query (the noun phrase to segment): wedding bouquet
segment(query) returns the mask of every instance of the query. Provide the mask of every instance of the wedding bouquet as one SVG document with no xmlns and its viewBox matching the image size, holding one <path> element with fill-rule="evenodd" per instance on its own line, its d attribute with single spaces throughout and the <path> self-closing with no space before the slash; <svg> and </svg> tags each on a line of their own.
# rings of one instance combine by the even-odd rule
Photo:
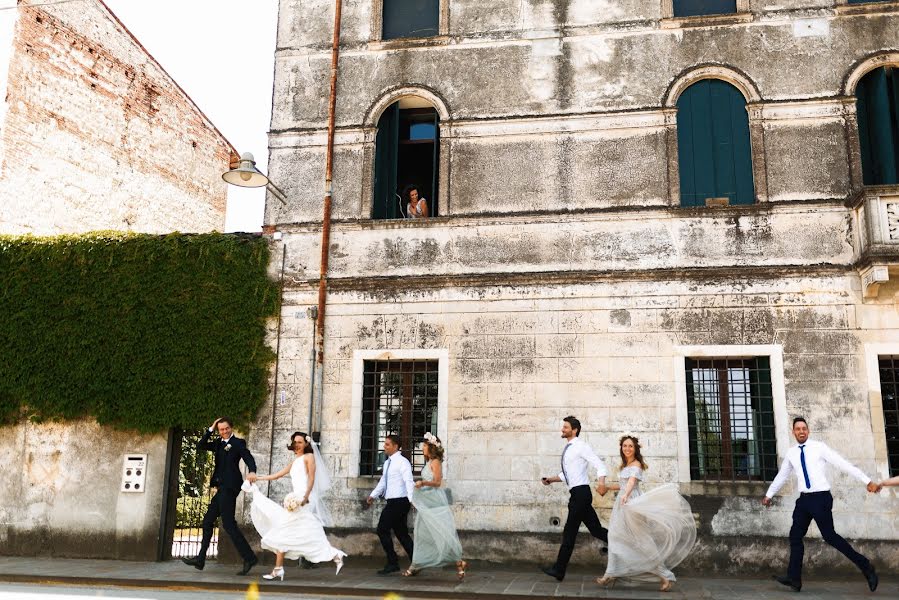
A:
<svg viewBox="0 0 899 600">
<path fill-rule="evenodd" d="M 294 512 L 302 506 L 302 498 L 296 494 L 292 493 L 288 493 L 284 498 L 283 503 L 284 508 L 290 512 Z"/>
</svg>

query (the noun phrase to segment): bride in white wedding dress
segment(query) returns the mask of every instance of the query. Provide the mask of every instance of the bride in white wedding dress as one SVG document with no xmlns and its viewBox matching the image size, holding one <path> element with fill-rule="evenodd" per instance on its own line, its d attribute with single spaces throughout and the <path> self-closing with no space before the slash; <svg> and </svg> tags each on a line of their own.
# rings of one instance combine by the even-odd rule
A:
<svg viewBox="0 0 899 600">
<path fill-rule="evenodd" d="M 676 484 L 666 484 L 643 493 L 639 487 L 647 466 L 642 457 L 639 440 L 631 434 L 625 434 L 620 440 L 621 467 L 619 477 L 620 484 L 609 487 L 620 491 L 613 507 L 608 536 L 608 561 L 605 575 L 596 582 L 605 587 L 611 587 L 618 578 L 661 580 L 660 591 L 670 591 L 675 580 L 672 570 L 688 556 L 696 540 L 696 525 L 690 506 L 678 492 Z"/>
<path fill-rule="evenodd" d="M 345 553 L 331 546 L 325 534 L 324 525 L 330 525 L 330 515 L 322 499 L 323 494 L 330 488 L 331 482 L 327 468 L 316 446 L 305 433 L 295 432 L 291 437 L 291 444 L 287 448 L 294 451 L 295 458 L 288 466 L 276 473 L 265 476 L 258 476 L 257 480 L 272 481 L 290 474 L 294 491 L 286 496 L 283 506 L 267 498 L 256 485 L 245 480 L 243 490 L 252 492 L 251 519 L 261 538 L 262 548 L 276 552 L 275 570 L 263 577 L 267 579 L 284 578 L 283 562 L 285 558 L 293 560 L 304 558 L 311 562 L 334 561 L 337 574 L 342 569 Z"/>
</svg>

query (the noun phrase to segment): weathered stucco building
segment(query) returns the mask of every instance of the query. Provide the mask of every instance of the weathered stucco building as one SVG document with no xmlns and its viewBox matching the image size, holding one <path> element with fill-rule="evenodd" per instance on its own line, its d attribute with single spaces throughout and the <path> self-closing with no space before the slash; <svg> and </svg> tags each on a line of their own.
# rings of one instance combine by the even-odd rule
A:
<svg viewBox="0 0 899 600">
<path fill-rule="evenodd" d="M 681 2 L 666 0 L 436 0 L 417 13 L 401 0 L 344 3 L 339 66 L 323 383 L 312 421 L 339 480 L 332 498 L 343 549 L 379 553 L 372 530 L 378 512 L 358 509 L 380 470 L 377 449 L 386 432 L 399 431 L 410 445 L 430 430 L 447 442 L 447 478 L 467 555 L 490 560 L 552 558 L 559 542 L 567 495 L 560 487 L 546 492 L 538 477 L 558 472 L 560 419 L 570 413 L 582 418 L 585 436 L 617 471 L 617 437 L 628 429 L 640 436 L 649 465 L 649 485 L 677 482 L 696 512 L 701 538 L 689 565 L 739 572 L 785 564 L 792 497 L 765 511 L 758 503 L 789 445 L 791 416 L 804 414 L 817 435 L 877 479 L 899 472 L 895 362 L 899 349 L 896 270 L 899 260 L 899 182 L 896 178 L 899 50 L 899 3 L 828 0 Z M 295 429 L 309 428 L 311 321 L 304 318 L 318 284 L 333 0 L 281 0 L 269 174 L 286 193 L 286 204 L 270 196 L 265 222 L 285 250 L 285 295 L 274 411 L 260 415 L 252 442 L 263 458 Z M 896 494 L 868 495 L 858 482 L 834 474 L 836 527 L 885 568 L 899 568 Z M 406 183 L 417 183 L 436 217 L 404 220 L 396 197 Z M 849 569 L 851 565 L 821 543 L 808 553 L 812 566 Z M 574 557 L 600 568 L 593 546 L 582 543 Z M 285 451 L 274 450 L 272 470 L 289 459 Z M 595 498 L 606 521 L 612 499 Z"/>
<path fill-rule="evenodd" d="M 100 0 L 28 7 L 0 12 L 0 175 L 0 233 L 48 235 L 110 229 L 152 233 L 222 230 L 227 189 L 220 176 L 228 167 L 234 149 L 220 132 Z M 0 553 L 155 559 L 159 553 L 166 484 L 165 475 L 171 449 L 166 435 L 142 436 L 86 423 L 24 424 L 2 429 L 0 451 L 11 467 L 0 472 Z M 147 455 L 146 485 L 144 493 L 122 493 L 123 466 L 126 455 Z"/>
<path fill-rule="evenodd" d="M 223 229 L 226 194 L 220 176 L 236 152 L 206 116 L 100 0 L 27 8 L 28 2 L 19 1 L 19 9 L 6 11 L 0 18 L 0 202 L 0 233 L 58 234 L 107 229 L 160 233 L 174 231 L 197 232 Z"/>
</svg>

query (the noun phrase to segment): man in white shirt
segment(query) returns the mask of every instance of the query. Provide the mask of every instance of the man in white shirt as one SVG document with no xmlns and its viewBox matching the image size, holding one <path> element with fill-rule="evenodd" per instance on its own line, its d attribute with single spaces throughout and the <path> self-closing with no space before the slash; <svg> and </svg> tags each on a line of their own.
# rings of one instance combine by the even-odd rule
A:
<svg viewBox="0 0 899 600">
<path fill-rule="evenodd" d="M 399 571 L 398 557 L 390 534 L 392 529 L 411 561 L 413 554 L 413 542 L 408 530 L 407 517 L 411 506 L 410 501 L 414 487 L 414 483 L 411 464 L 400 452 L 400 437 L 392 434 L 386 437 L 383 447 L 385 453 L 388 457 L 382 468 L 382 475 L 377 486 L 366 500 L 370 506 L 375 499 L 383 496 L 386 500 L 386 505 L 380 516 L 377 528 L 377 534 L 387 557 L 387 564 L 377 573 L 383 575 Z"/>
<path fill-rule="evenodd" d="M 829 463 L 850 474 L 866 485 L 869 492 L 877 492 L 877 486 L 864 473 L 822 442 L 809 440 L 809 429 L 805 418 L 798 417 L 793 420 L 793 434 L 798 444 L 788 450 L 780 470 L 768 489 L 761 503 L 767 507 L 771 505 L 771 499 L 789 479 L 791 473 L 795 472 L 799 494 L 793 514 L 793 524 L 789 534 L 791 553 L 786 577 L 774 576 L 777 581 L 797 592 L 801 591 L 801 573 L 804 554 L 803 539 L 813 519 L 816 523 L 824 540 L 851 560 L 864 573 L 871 591 L 877 590 L 878 577 L 873 566 L 867 558 L 855 551 L 847 541 L 835 532 L 832 514 L 833 499 L 824 466 Z"/>
<path fill-rule="evenodd" d="M 562 581 L 572 554 L 580 524 L 584 523 L 592 536 L 608 544 L 608 531 L 601 524 L 592 505 L 593 498 L 589 483 L 588 467 L 592 466 L 596 470 L 598 479 L 597 492 L 603 496 L 607 490 L 605 483 L 607 471 L 603 462 L 586 443 L 579 439 L 581 424 L 579 420 L 572 416 L 563 418 L 561 437 L 567 440 L 561 459 L 561 470 L 558 476 L 541 478 L 542 484 L 547 485 L 558 482 L 563 482 L 568 486 L 570 493 L 568 516 L 563 531 L 563 537 L 556 563 L 551 567 L 541 569 L 548 575 Z M 605 545 L 601 551 L 607 552 Z"/>
</svg>

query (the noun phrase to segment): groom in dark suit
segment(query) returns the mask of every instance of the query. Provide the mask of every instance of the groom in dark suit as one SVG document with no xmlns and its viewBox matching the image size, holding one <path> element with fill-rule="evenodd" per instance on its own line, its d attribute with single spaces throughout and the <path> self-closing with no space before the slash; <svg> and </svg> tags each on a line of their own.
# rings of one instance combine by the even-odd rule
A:
<svg viewBox="0 0 899 600">
<path fill-rule="evenodd" d="M 203 535 L 199 554 L 192 558 L 182 558 L 183 562 L 200 570 L 204 569 L 206 554 L 211 540 L 216 519 L 221 517 L 222 528 L 226 531 L 243 560 L 243 568 L 237 575 L 247 575 L 252 567 L 258 560 L 236 523 L 235 516 L 236 500 L 241 490 L 243 479 L 239 465 L 242 458 L 249 472 L 247 478 L 252 483 L 256 481 L 256 462 L 247 447 L 246 441 L 233 435 L 232 422 L 227 418 L 218 418 L 204 434 L 197 445 L 198 451 L 209 451 L 214 453 L 215 465 L 210 485 L 219 489 L 211 500 L 202 523 Z M 219 439 L 213 441 L 209 438 L 217 428 Z"/>
</svg>

